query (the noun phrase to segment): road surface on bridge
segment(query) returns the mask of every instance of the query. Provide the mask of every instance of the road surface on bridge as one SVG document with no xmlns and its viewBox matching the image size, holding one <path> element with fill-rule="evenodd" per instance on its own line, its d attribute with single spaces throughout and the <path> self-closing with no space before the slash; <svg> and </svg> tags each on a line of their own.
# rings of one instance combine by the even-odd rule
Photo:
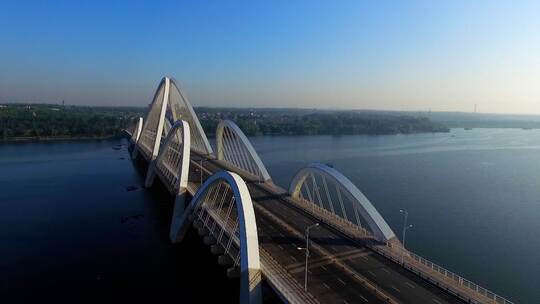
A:
<svg viewBox="0 0 540 304">
<path fill-rule="evenodd" d="M 386 258 L 379 255 L 357 240 L 352 240 L 322 222 L 320 226 L 310 231 L 310 242 L 309 292 L 322 303 L 388 303 L 382 296 L 361 282 L 367 281 L 378 288 L 386 296 L 398 303 L 465 303 L 452 295 L 404 269 Z M 264 185 L 251 181 L 246 182 L 254 204 L 260 243 L 260 246 L 270 253 L 299 283 L 304 284 L 305 252 L 297 248 L 305 246 L 304 232 L 307 227 L 316 223 L 316 219 L 286 201 L 286 191 L 268 183 Z M 220 170 L 227 169 L 216 160 L 204 160 L 203 179 Z M 200 157 L 194 153 L 190 173 L 190 181 L 200 181 L 199 161 Z"/>
</svg>

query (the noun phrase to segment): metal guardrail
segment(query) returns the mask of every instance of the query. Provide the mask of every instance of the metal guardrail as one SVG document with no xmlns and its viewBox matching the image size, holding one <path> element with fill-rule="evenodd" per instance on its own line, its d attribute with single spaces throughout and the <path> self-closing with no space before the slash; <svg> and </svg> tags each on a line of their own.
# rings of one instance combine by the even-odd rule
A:
<svg viewBox="0 0 540 304">
<path fill-rule="evenodd" d="M 315 304 L 320 302 L 315 297 L 308 292 L 304 291 L 303 287 L 299 285 L 299 283 L 276 261 L 272 258 L 271 254 L 259 246 L 259 250 L 261 262 L 261 267 L 263 275 L 267 280 L 269 284 L 273 285 L 274 289 L 279 290 L 282 294 L 282 299 L 287 302 L 292 303 L 302 303 Z"/>
<path fill-rule="evenodd" d="M 494 301 L 494 303 L 509 304 L 514 304 L 513 302 L 486 289 L 444 268 L 416 254 L 412 252 L 408 251 L 411 258 L 439 273 L 452 280 L 456 283 L 480 294 Z"/>
<path fill-rule="evenodd" d="M 426 259 L 408 250 L 401 248 L 399 249 L 404 251 L 403 262 L 401 255 L 397 252 L 388 250 L 375 246 L 371 246 L 375 251 L 399 264 L 433 283 L 469 303 L 480 304 L 486 303 L 501 304 L 514 304 L 513 302 L 486 289 L 477 284 L 458 275 L 453 272 Z M 486 301 L 473 298 L 465 293 L 468 291 L 486 298 Z M 462 287 L 465 291 L 456 289 L 456 285 Z"/>
<path fill-rule="evenodd" d="M 373 234 L 366 229 L 353 223 L 352 222 L 341 217 L 304 199 L 296 199 L 290 198 L 289 200 L 299 205 L 303 205 L 303 209 L 304 209 L 314 216 L 325 219 L 339 225 L 344 225 L 354 233 L 359 233 L 363 237 L 368 237 L 373 238 Z M 340 228 L 346 228 L 341 226 Z"/>
</svg>

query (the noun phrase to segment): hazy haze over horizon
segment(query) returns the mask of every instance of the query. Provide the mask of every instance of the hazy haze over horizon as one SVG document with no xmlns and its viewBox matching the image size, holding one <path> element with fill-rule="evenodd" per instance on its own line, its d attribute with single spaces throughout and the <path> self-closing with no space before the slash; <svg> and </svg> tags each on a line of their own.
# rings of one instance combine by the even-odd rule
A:
<svg viewBox="0 0 540 304">
<path fill-rule="evenodd" d="M 42 2 L 36 1 L 4 1 L 0 9 L 0 102 L 43 102 L 58 103 L 65 99 L 67 104 L 141 106 L 148 104 L 161 77 L 170 74 L 183 85 L 186 94 L 195 106 L 284 107 L 335 109 L 366 109 L 428 111 L 473 111 L 476 103 L 479 112 L 540 114 L 540 1 L 449 1 L 443 4 L 430 1 L 393 2 L 345 1 L 334 3 L 318 1 L 293 2 L 281 1 L 196 2 L 150 1 L 119 2 L 99 1 L 80 3 L 69 1 Z"/>
</svg>

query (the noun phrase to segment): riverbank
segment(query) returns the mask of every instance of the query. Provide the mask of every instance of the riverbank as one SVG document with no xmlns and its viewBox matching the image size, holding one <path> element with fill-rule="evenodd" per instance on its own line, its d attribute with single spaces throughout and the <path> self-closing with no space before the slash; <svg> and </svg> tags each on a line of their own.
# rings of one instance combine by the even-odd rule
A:
<svg viewBox="0 0 540 304">
<path fill-rule="evenodd" d="M 2 139 L 0 137 L 0 143 L 5 143 L 28 142 L 50 142 L 73 141 L 80 141 L 99 140 L 103 140 L 118 139 L 124 136 L 121 133 L 116 135 L 100 136 L 67 136 L 35 137 L 37 136 L 31 137 L 17 137 Z"/>
</svg>

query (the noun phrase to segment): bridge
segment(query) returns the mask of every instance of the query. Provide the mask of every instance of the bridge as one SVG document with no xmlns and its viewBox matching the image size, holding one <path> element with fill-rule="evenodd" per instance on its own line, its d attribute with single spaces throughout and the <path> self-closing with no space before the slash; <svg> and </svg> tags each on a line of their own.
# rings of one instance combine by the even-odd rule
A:
<svg viewBox="0 0 540 304">
<path fill-rule="evenodd" d="M 345 176 L 330 165 L 315 163 L 300 169 L 286 190 L 274 184 L 270 175 L 248 139 L 232 120 L 219 121 L 215 135 L 215 147 L 211 145 L 192 107 L 177 82 L 165 76 L 158 86 L 145 118 L 139 118 L 129 134 L 132 158 L 147 163 L 145 186 L 150 188 L 158 178 L 175 200 L 169 238 L 173 243 L 182 242 L 189 228 L 193 225 L 211 252 L 216 255 L 219 264 L 227 267 L 227 275 L 240 278 L 240 303 L 262 303 L 262 285 L 263 279 L 285 303 L 497 303 L 508 304 L 512 302 L 406 249 L 369 199 Z"/>
</svg>

